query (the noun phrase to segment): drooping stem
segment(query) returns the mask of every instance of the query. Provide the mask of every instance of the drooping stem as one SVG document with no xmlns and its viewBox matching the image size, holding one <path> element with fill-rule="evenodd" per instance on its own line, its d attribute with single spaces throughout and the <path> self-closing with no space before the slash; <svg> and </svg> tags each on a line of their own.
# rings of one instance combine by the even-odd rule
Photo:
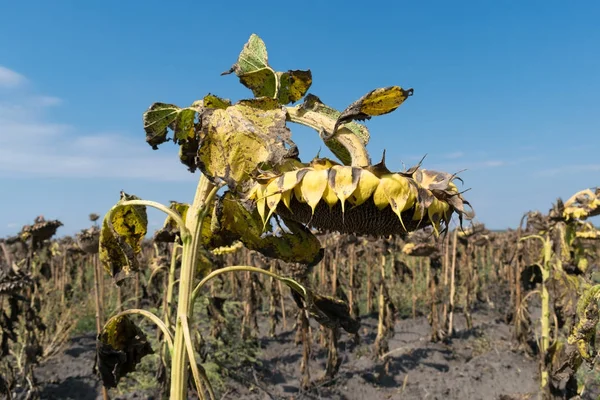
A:
<svg viewBox="0 0 600 400">
<path fill-rule="evenodd" d="M 330 136 L 323 139 L 327 141 L 331 140 L 336 142 L 347 150 L 352 158 L 351 165 L 361 167 L 370 165 L 370 159 L 367 151 L 365 145 L 359 137 L 347 128 L 342 126 L 335 132 L 336 119 L 326 115 L 305 109 L 300 106 L 286 107 L 286 119 L 291 122 L 300 124 L 311 128 L 320 133 L 327 132 Z"/>
</svg>

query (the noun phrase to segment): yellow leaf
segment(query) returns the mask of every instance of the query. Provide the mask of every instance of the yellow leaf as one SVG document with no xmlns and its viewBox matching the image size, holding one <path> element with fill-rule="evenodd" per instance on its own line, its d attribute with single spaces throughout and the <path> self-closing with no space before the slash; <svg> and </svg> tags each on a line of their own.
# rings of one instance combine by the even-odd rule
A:
<svg viewBox="0 0 600 400">
<path fill-rule="evenodd" d="M 394 110 L 400 106 L 408 96 L 408 92 L 397 86 L 393 86 L 389 87 L 376 89 L 366 95 L 362 102 L 360 109 L 361 112 L 371 116 L 376 116 L 388 113 Z"/>
<path fill-rule="evenodd" d="M 344 212 L 344 208 L 345 202 L 353 193 L 356 190 L 360 176 L 361 169 L 348 166 L 335 166 L 331 168 L 329 175 L 329 185 L 333 190 L 341 202 L 342 212 Z"/>
<path fill-rule="evenodd" d="M 314 170 L 309 170 L 306 174 L 303 179 L 300 186 L 303 200 L 311 207 L 313 214 L 317 205 L 321 199 L 327 186 L 328 170 L 322 170 L 318 171 Z"/>
<path fill-rule="evenodd" d="M 353 206 L 358 206 L 364 203 L 368 199 L 369 199 L 380 183 L 380 179 L 378 178 L 372 173 L 362 168 L 360 174 L 356 188 L 348 200 Z"/>
</svg>

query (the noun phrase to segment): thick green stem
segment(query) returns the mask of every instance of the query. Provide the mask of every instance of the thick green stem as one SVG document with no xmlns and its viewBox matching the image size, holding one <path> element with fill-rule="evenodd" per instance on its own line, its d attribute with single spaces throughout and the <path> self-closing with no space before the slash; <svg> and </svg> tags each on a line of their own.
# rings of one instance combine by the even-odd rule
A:
<svg viewBox="0 0 600 400">
<path fill-rule="evenodd" d="M 182 235 L 183 249 L 179 283 L 179 292 L 173 356 L 171 370 L 171 377 L 170 400 L 183 400 L 187 398 L 188 367 L 188 361 L 195 362 L 195 360 L 188 360 L 185 342 L 183 320 L 189 320 L 191 299 L 195 269 L 198 262 L 198 255 L 201 244 L 201 232 L 202 220 L 209 203 L 216 193 L 216 187 L 203 174 L 199 182 L 193 204 L 188 209 L 185 228 L 191 235 Z"/>
<path fill-rule="evenodd" d="M 370 159 L 364 143 L 357 135 L 347 128 L 343 126 L 335 129 L 336 120 L 327 115 L 304 109 L 300 105 L 293 107 L 286 107 L 286 119 L 291 122 L 296 123 L 312 128 L 321 134 L 326 131 L 330 136 L 322 140 L 336 142 L 347 150 L 352 158 L 351 163 L 352 166 L 362 167 L 370 165 Z"/>
</svg>

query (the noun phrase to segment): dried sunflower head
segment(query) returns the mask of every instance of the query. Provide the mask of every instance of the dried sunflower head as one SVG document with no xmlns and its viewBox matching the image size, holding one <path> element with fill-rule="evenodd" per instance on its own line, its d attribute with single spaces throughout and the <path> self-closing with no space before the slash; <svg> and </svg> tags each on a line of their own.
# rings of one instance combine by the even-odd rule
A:
<svg viewBox="0 0 600 400">
<path fill-rule="evenodd" d="M 450 174 L 426 170 L 416 166 L 405 172 L 390 172 L 383 162 L 377 165 L 362 167 L 340 165 L 328 159 L 315 159 L 310 163 L 281 173 L 267 172 L 257 176 L 255 185 L 250 192 L 249 198 L 255 201 L 260 215 L 265 225 L 273 213 L 323 231 L 335 231 L 362 235 L 369 234 L 381 236 L 404 234 L 431 225 L 436 233 L 449 222 L 453 212 L 459 213 L 459 217 L 471 218 L 471 213 L 465 211 L 464 205 L 468 203 L 462 197 L 453 181 L 456 177 Z"/>
<path fill-rule="evenodd" d="M 600 187 L 596 188 L 586 189 L 575 194 L 564 203 L 563 215 L 565 219 L 585 219 L 593 216 L 600 215 Z"/>
</svg>

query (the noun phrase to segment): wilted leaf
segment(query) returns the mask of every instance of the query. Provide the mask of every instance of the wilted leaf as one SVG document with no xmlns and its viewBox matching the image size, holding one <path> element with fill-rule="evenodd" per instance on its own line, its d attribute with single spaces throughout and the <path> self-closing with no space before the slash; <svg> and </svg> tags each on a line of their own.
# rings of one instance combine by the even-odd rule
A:
<svg viewBox="0 0 600 400">
<path fill-rule="evenodd" d="M 312 75 L 310 70 L 305 71 L 301 70 L 291 70 L 285 73 L 277 72 L 280 77 L 280 87 L 278 97 L 279 102 L 282 104 L 287 104 L 295 102 L 301 99 L 306 94 L 312 83 Z"/>
<path fill-rule="evenodd" d="M 434 253 L 438 252 L 438 248 L 434 244 L 426 243 L 407 243 L 403 246 L 402 251 L 403 253 L 414 257 L 431 257 Z"/>
<path fill-rule="evenodd" d="M 140 362 L 143 357 L 154 353 L 142 330 L 139 328 L 125 315 L 110 320 L 98 336 L 97 354 L 98 368 L 104 386 L 109 388 L 116 387 L 120 379 L 127 374 L 135 370 L 136 365 Z"/>
<path fill-rule="evenodd" d="M 333 329 L 341 327 L 348 333 L 357 333 L 361 324 L 350 316 L 349 307 L 347 303 L 341 300 L 332 297 L 321 295 L 306 287 L 302 287 L 303 292 L 295 289 L 289 285 L 293 289 L 292 292 L 293 297 L 299 307 L 307 310 L 314 319 L 320 324 L 328 328 Z"/>
<path fill-rule="evenodd" d="M 146 134 L 146 140 L 155 151 L 161 143 L 171 140 L 180 146 L 180 160 L 192 172 L 196 170 L 195 157 L 198 149 L 199 141 L 196 132 L 197 128 L 196 123 L 196 115 L 203 112 L 203 101 L 196 101 L 189 107 L 185 108 L 181 108 L 172 104 L 159 103 L 155 103 L 143 114 L 144 127 Z M 173 138 L 168 137 L 168 129 L 173 130 Z M 212 95 L 213 106 L 217 99 L 222 100 Z"/>
<path fill-rule="evenodd" d="M 168 215 L 164 223 L 162 228 L 154 233 L 154 240 L 158 242 L 166 242 L 170 243 L 175 242 L 177 237 L 180 236 L 179 228 L 174 220 Z M 189 204 L 171 201 L 170 209 L 178 213 L 182 218 L 185 222 L 188 208 L 189 208 Z"/>
<path fill-rule="evenodd" d="M 202 141 L 198 154 L 202 172 L 213 179 L 222 180 L 228 184 L 230 188 L 243 192 L 247 189 L 250 182 L 251 174 L 259 164 L 264 163 L 277 164 L 287 156 L 289 151 L 285 146 L 294 147 L 289 130 L 285 124 L 285 113 L 274 99 L 263 98 L 252 100 L 246 100 L 225 109 L 216 109 L 204 117 L 201 135 Z"/>
<path fill-rule="evenodd" d="M 169 140 L 167 136 L 169 127 L 174 131 L 173 140 L 176 143 L 194 137 L 194 123 L 196 113 L 200 110 L 196 107 L 181 108 L 173 104 L 155 103 L 143 114 L 144 129 L 146 133 L 146 140 L 155 150 L 161 144 Z"/>
<path fill-rule="evenodd" d="M 359 99 L 346 108 L 339 116 L 335 125 L 334 133 L 341 124 L 355 120 L 362 120 L 369 119 L 373 116 L 383 115 L 391 112 L 398 108 L 403 103 L 405 99 L 413 94 L 413 89 L 405 90 L 397 86 L 376 89 L 370 92 Z"/>
<path fill-rule="evenodd" d="M 248 249 L 255 250 L 268 257 L 276 258 L 288 262 L 296 262 L 311 266 L 316 264 L 323 258 L 323 250 L 319 241 L 309 230 L 300 224 L 290 221 L 284 221 L 290 232 L 283 232 L 276 235 L 264 232 L 263 228 L 265 227 L 257 210 L 250 212 L 228 192 L 218 202 L 213 218 L 218 221 L 211 221 L 213 232 L 211 232 L 209 242 L 205 244 L 211 248 L 227 246 L 239 239 Z"/>
<path fill-rule="evenodd" d="M 147 219 L 146 208 L 143 206 L 134 206 L 129 205 L 119 207 L 112 213 L 112 217 L 109 222 L 108 215 L 104 218 L 100 235 L 100 258 L 105 268 L 118 282 L 124 277 L 122 276 L 138 270 L 137 254 L 141 253 L 141 243 L 147 231 Z M 117 205 L 129 200 L 139 199 L 137 197 L 121 192 L 121 199 Z"/>
<path fill-rule="evenodd" d="M 205 108 L 209 108 L 211 109 L 216 108 L 221 109 L 225 109 L 230 106 L 231 106 L 231 101 L 228 99 L 224 99 L 214 95 L 210 94 L 207 94 L 203 99 L 203 105 Z"/>
</svg>

